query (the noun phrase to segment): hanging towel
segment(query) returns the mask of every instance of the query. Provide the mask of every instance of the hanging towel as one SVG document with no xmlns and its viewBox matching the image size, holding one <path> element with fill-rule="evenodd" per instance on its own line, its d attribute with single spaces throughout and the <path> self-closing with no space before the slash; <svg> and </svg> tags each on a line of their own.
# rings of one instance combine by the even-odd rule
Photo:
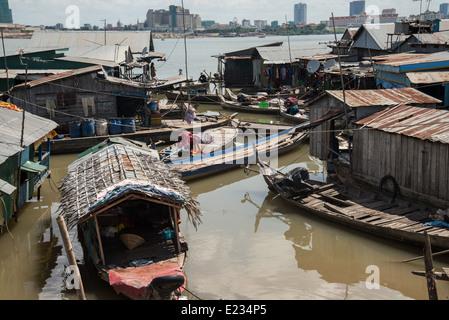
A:
<svg viewBox="0 0 449 320">
<path fill-rule="evenodd" d="M 92 115 L 96 115 L 95 98 L 93 97 L 87 97 L 81 99 L 82 101 L 84 116 L 87 117 L 89 116 L 89 105 L 92 109 Z"/>
<path fill-rule="evenodd" d="M 55 114 L 56 104 L 55 100 L 46 100 L 46 108 L 49 115 L 50 120 L 53 120 L 55 118 Z"/>
</svg>

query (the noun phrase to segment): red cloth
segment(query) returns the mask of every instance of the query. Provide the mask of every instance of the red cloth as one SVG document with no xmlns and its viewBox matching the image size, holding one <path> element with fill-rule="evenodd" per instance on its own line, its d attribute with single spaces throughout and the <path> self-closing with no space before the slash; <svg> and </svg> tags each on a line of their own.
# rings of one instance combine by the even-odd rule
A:
<svg viewBox="0 0 449 320">
<path fill-rule="evenodd" d="M 161 276 L 172 275 L 184 275 L 180 269 L 180 264 L 169 261 L 159 263 L 154 263 L 148 266 L 134 267 L 112 269 L 108 272 L 109 276 L 109 282 L 116 292 L 124 294 L 129 297 L 137 300 L 145 298 L 145 294 L 148 286 L 152 281 L 153 279 Z M 183 285 L 185 287 L 185 280 Z"/>
</svg>

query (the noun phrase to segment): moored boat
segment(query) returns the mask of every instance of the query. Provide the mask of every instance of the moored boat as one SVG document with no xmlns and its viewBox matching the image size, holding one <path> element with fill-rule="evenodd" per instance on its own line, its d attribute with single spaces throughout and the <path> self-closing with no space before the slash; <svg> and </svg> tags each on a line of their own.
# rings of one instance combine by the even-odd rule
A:
<svg viewBox="0 0 449 320">
<path fill-rule="evenodd" d="M 226 99 L 223 95 L 219 95 L 221 101 L 221 105 L 223 109 L 227 109 L 237 111 L 252 113 L 279 115 L 280 111 L 279 110 L 279 103 L 273 103 L 268 101 L 258 102 L 252 102 L 254 101 L 246 102 L 242 102 Z"/>
<path fill-rule="evenodd" d="M 224 150 L 232 146 L 238 134 L 239 130 L 232 122 L 230 125 L 206 130 L 203 132 L 194 133 L 186 131 L 179 133 L 177 142 L 159 151 L 160 156 L 163 161 L 169 161 L 173 162 L 188 158 L 209 154 Z"/>
<path fill-rule="evenodd" d="M 175 172 L 151 153 L 127 145 L 113 144 L 96 152 L 87 154 L 71 165 L 61 187 L 61 203 L 58 213 L 63 217 L 68 228 L 78 227 L 78 231 L 83 241 L 86 254 L 97 269 L 100 278 L 107 282 L 116 292 L 132 299 L 165 300 L 178 299 L 185 285 L 186 280 L 183 270 L 186 257 L 187 245 L 180 229 L 180 210 L 184 209 L 195 226 L 200 222 L 198 204 L 192 197 L 188 188 Z"/>
<path fill-rule="evenodd" d="M 308 122 L 309 120 L 309 114 L 306 110 L 298 108 L 297 112 L 293 114 L 288 111 L 288 109 L 283 106 L 280 106 L 280 113 L 281 117 L 293 123 L 301 123 Z"/>
<path fill-rule="evenodd" d="M 272 134 L 241 145 L 211 154 L 201 156 L 170 163 L 171 166 L 182 174 L 182 179 L 188 181 L 231 169 L 244 165 L 256 164 L 256 155 L 262 155 L 268 159 L 274 159 L 276 156 L 290 151 L 297 147 L 307 139 L 309 135 L 307 130 L 302 130 L 302 126 L 306 126 L 308 122 L 282 131 L 276 134 Z"/>
<path fill-rule="evenodd" d="M 297 168 L 285 173 L 271 167 L 263 161 L 257 161 L 261 173 L 270 190 L 281 196 L 285 201 L 314 215 L 350 228 L 382 237 L 417 245 L 424 244 L 425 231 L 429 234 L 432 246 L 444 249 L 449 248 L 449 231 L 433 220 L 439 209 L 408 202 L 392 201 L 392 198 L 369 192 L 368 190 L 338 183 L 317 181 L 310 179 L 307 169 Z"/>
</svg>

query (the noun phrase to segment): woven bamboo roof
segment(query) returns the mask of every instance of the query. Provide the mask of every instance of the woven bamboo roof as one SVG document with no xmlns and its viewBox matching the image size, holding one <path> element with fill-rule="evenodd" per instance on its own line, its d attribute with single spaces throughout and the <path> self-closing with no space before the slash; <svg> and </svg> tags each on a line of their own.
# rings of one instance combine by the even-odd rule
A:
<svg viewBox="0 0 449 320">
<path fill-rule="evenodd" d="M 168 197 L 163 194 L 158 194 L 139 187 L 128 193 L 137 195 L 146 199 L 151 198 L 169 205 L 184 208 L 195 227 L 201 222 L 200 217 L 199 203 L 193 198 L 189 188 L 181 178 L 179 173 L 149 153 L 129 146 L 118 144 L 114 144 L 93 154 L 78 160 L 75 166 L 70 166 L 67 176 L 63 179 L 61 189 L 61 204 L 58 213 L 65 218 L 68 229 L 87 219 L 92 215 L 99 212 L 102 207 L 97 205 L 101 194 L 112 187 L 124 181 L 133 181 L 162 188 L 167 188 L 174 197 Z"/>
</svg>

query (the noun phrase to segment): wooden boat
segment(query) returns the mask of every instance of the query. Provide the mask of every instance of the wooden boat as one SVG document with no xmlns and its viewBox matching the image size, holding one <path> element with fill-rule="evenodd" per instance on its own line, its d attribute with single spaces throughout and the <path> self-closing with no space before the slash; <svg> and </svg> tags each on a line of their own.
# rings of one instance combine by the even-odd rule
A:
<svg viewBox="0 0 449 320">
<path fill-rule="evenodd" d="M 300 112 L 294 115 L 289 114 L 284 106 L 280 106 L 280 113 L 281 117 L 293 123 L 301 123 L 308 122 L 309 120 L 309 114 L 307 111 L 303 110 L 300 109 Z"/>
<path fill-rule="evenodd" d="M 220 104 L 221 100 L 219 96 L 216 94 L 201 92 L 192 92 L 189 97 L 185 91 L 175 90 L 169 90 L 171 91 L 166 91 L 163 93 L 169 101 L 177 101 L 175 102 L 182 101 L 187 101 L 189 98 L 192 103 L 217 104 Z"/>
<path fill-rule="evenodd" d="M 116 135 L 104 135 L 74 138 L 66 136 L 64 138 L 51 140 L 51 150 L 52 154 L 79 153 L 98 144 L 111 137 L 120 137 L 145 142 L 150 144 L 156 141 L 162 141 L 166 143 L 171 143 L 170 139 L 173 131 L 177 129 L 182 130 L 187 130 L 193 132 L 196 128 L 200 128 L 201 131 L 226 125 L 233 121 L 238 113 L 235 113 L 226 117 L 214 117 L 199 115 L 197 120 L 193 123 L 189 124 L 183 120 L 179 119 L 169 119 L 163 120 L 163 125 L 148 128 L 140 127 L 136 127 L 136 131 L 133 133 L 124 133 Z"/>
<path fill-rule="evenodd" d="M 233 146 L 236 137 L 237 137 L 239 130 L 235 125 L 231 124 L 231 125 L 206 130 L 203 132 L 195 133 L 191 133 L 187 131 L 184 131 L 178 135 L 178 140 L 181 140 L 163 149 L 159 153 L 162 160 L 167 162 L 169 161 L 173 162 L 188 158 L 204 155 L 221 151 Z M 198 137 L 197 143 L 191 146 L 191 136 L 193 135 L 192 139 Z"/>
<path fill-rule="evenodd" d="M 327 183 L 311 180 L 307 177 L 308 173 L 303 171 L 299 173 L 299 169 L 285 174 L 271 167 L 262 161 L 258 161 L 258 165 L 270 190 L 278 194 L 289 203 L 307 211 L 314 215 L 351 228 L 379 236 L 421 246 L 424 242 L 424 231 L 428 232 L 433 247 L 445 249 L 449 248 L 449 230 L 435 225 L 431 217 L 436 212 L 436 208 L 425 207 L 407 202 L 402 203 L 396 199 L 393 203 L 390 199 L 360 188 L 342 185 L 337 183 Z"/>
<path fill-rule="evenodd" d="M 222 95 L 219 95 L 221 101 L 221 105 L 223 109 L 227 109 L 237 111 L 252 113 L 279 115 L 280 111 L 279 108 L 279 104 L 274 104 L 270 102 L 240 102 L 227 99 Z"/>
<path fill-rule="evenodd" d="M 96 152 L 87 154 L 71 165 L 61 187 L 61 203 L 58 214 L 63 217 L 68 229 L 78 226 L 78 232 L 83 242 L 86 255 L 98 270 L 98 275 L 118 293 L 132 299 L 167 300 L 178 299 L 184 287 L 186 279 L 183 270 L 186 257 L 187 244 L 180 230 L 180 210 L 184 208 L 195 226 L 199 223 L 200 211 L 188 188 L 175 172 L 151 153 L 147 153 L 143 149 L 121 144 L 113 144 Z"/>
<path fill-rule="evenodd" d="M 292 127 L 277 134 L 275 134 L 250 142 L 230 148 L 220 152 L 170 163 L 171 166 L 182 174 L 182 179 L 186 181 L 195 179 L 210 175 L 215 173 L 224 171 L 244 165 L 252 164 L 256 164 L 256 154 L 268 157 L 285 153 L 290 151 L 299 146 L 302 142 L 308 138 L 308 132 L 301 130 L 301 127 L 307 125 L 307 123 L 298 126 Z"/>
</svg>

